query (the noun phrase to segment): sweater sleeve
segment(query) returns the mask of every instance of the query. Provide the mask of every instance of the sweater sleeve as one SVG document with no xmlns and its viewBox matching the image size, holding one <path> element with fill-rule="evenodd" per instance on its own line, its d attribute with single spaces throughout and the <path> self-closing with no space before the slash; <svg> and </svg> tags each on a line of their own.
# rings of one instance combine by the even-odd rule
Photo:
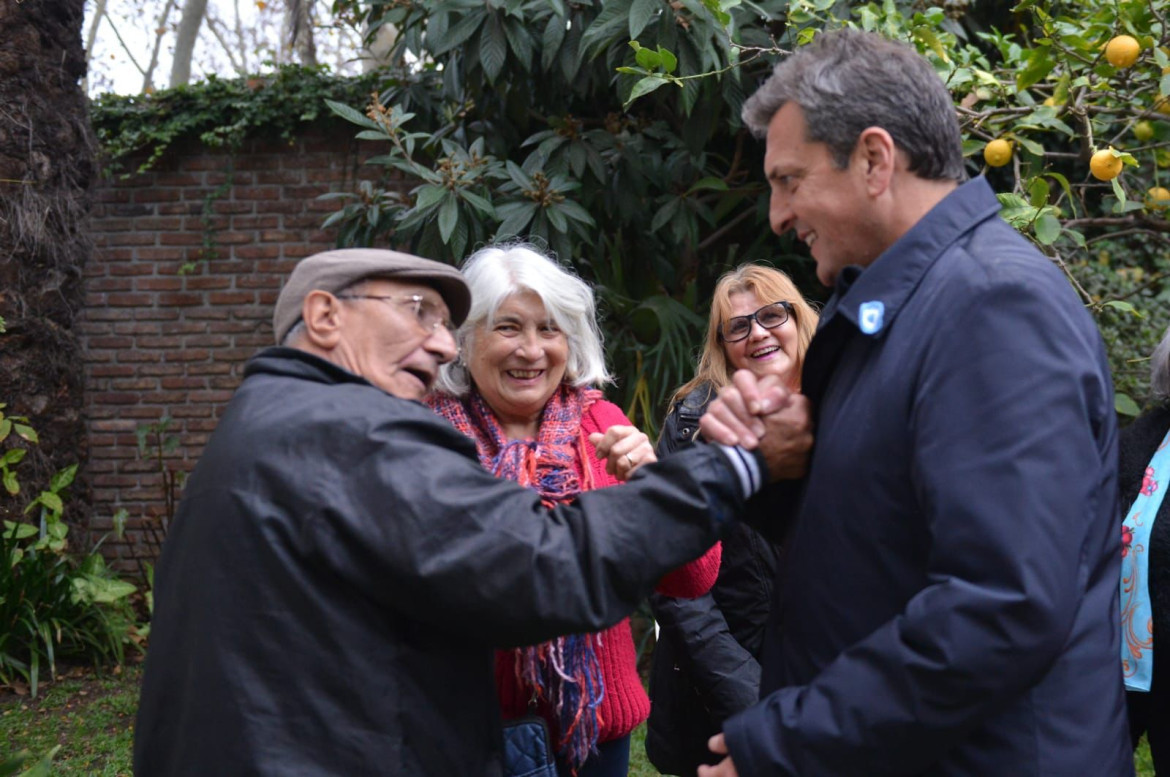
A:
<svg viewBox="0 0 1170 777">
<path fill-rule="evenodd" d="M 659 581 L 655 592 L 675 598 L 695 598 L 708 592 L 714 584 L 719 572 L 722 548 L 720 543 L 716 541 L 702 556 L 670 572 Z M 589 434 L 596 432 L 602 433 L 614 425 L 634 425 L 617 406 L 607 401 L 601 400 L 593 404 L 582 418 L 582 435 L 586 443 L 586 450 L 592 451 L 593 447 L 587 443 Z M 589 465 L 592 469 L 593 479 L 596 489 L 620 483 L 605 471 L 605 461 L 594 456 L 590 457 Z"/>
</svg>

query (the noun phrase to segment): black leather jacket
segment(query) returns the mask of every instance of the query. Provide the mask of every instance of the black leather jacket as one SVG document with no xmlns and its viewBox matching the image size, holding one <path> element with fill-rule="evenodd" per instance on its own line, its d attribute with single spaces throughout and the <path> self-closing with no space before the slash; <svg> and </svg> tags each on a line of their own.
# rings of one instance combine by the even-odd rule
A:
<svg viewBox="0 0 1170 777">
<path fill-rule="evenodd" d="M 600 631 L 628 615 L 666 572 L 703 553 L 742 504 L 740 486 L 720 451 L 699 449 L 647 468 L 625 486 L 585 493 L 572 503 L 544 511 L 537 493 L 484 471 L 469 440 L 423 405 L 392 397 L 345 370 L 297 350 L 268 349 L 249 363 L 244 378 L 188 482 L 154 577 L 156 606 L 136 728 L 136 775 L 401 775 L 495 777 L 501 773 L 502 732 L 493 676 L 492 648 L 536 643 L 572 631 Z"/>
<path fill-rule="evenodd" d="M 760 676 L 758 656 L 769 611 L 779 551 L 776 546 L 745 524 L 738 524 L 724 536 L 720 574 L 710 593 L 695 599 L 676 599 L 655 594 L 649 600 L 660 630 L 653 657 L 650 679 L 651 709 L 645 747 L 652 765 L 665 774 L 693 775 L 700 764 L 719 761 L 707 749 L 707 738 L 720 731 L 723 720 L 757 702 Z M 675 404 L 666 418 L 657 448 L 660 457 L 690 445 L 698 431 L 698 421 L 715 393 L 703 385 Z"/>
</svg>

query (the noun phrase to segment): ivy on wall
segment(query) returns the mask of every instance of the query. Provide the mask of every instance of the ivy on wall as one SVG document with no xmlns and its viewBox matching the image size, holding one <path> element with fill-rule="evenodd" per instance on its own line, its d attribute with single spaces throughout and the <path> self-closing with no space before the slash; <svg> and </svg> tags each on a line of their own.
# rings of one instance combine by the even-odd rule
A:
<svg viewBox="0 0 1170 777">
<path fill-rule="evenodd" d="M 274 138 L 292 142 L 300 126 L 330 115 L 325 100 L 361 104 L 377 89 L 386 76 L 376 73 L 355 77 L 335 76 L 322 67 L 287 65 L 268 75 L 229 79 L 210 76 L 206 81 L 145 95 L 103 95 L 91 103 L 91 120 L 99 142 L 106 173 L 128 175 L 150 169 L 177 140 L 194 136 L 207 146 L 234 150 L 248 137 Z M 126 169 L 131 160 L 140 161 L 134 169 Z"/>
</svg>

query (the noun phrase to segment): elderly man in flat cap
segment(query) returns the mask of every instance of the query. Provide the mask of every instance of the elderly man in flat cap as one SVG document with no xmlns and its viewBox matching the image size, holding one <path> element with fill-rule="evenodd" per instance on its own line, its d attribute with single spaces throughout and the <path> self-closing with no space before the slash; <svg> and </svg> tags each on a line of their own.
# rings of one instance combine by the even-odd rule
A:
<svg viewBox="0 0 1170 777">
<path fill-rule="evenodd" d="M 469 293 L 459 273 L 445 265 L 385 250 L 351 249 L 322 253 L 300 262 L 279 297 L 273 321 L 278 346 L 255 356 L 189 481 L 155 575 L 155 614 L 136 730 L 135 770 L 138 775 L 422 775 L 466 777 L 501 775 L 501 725 L 493 685 L 492 648 L 537 643 L 561 634 L 604 629 L 627 615 L 667 571 L 704 553 L 763 480 L 798 475 L 810 443 L 806 408 L 796 404 L 757 450 L 703 445 L 641 470 L 627 486 L 584 493 L 574 503 L 545 509 L 537 493 L 484 471 L 469 440 L 420 403 L 441 365 L 457 356 L 451 330 L 469 311 Z"/>
</svg>

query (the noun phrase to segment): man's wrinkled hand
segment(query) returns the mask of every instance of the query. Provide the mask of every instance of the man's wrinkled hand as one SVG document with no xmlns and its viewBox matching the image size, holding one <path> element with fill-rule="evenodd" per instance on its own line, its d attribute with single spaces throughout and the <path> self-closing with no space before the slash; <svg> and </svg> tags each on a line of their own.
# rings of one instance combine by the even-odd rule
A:
<svg viewBox="0 0 1170 777">
<path fill-rule="evenodd" d="M 714 753 L 728 756 L 713 766 L 703 765 L 699 766 L 698 777 L 738 777 L 738 773 L 730 756 L 723 734 L 712 736 L 708 743 L 708 747 Z"/>
<path fill-rule="evenodd" d="M 813 442 L 811 411 L 811 404 L 805 396 L 793 393 L 782 409 L 762 417 L 765 430 L 759 441 L 759 449 L 767 463 L 769 480 L 773 482 L 789 479 L 799 479 L 806 474 Z"/>
<path fill-rule="evenodd" d="M 740 370 L 733 374 L 732 383 L 720 390 L 718 396 L 710 405 L 700 421 L 700 428 L 703 436 L 706 440 L 727 445 L 739 445 L 753 450 L 766 431 L 761 416 L 784 407 L 793 395 L 778 378 L 770 375 L 758 380 L 752 372 Z"/>
</svg>

